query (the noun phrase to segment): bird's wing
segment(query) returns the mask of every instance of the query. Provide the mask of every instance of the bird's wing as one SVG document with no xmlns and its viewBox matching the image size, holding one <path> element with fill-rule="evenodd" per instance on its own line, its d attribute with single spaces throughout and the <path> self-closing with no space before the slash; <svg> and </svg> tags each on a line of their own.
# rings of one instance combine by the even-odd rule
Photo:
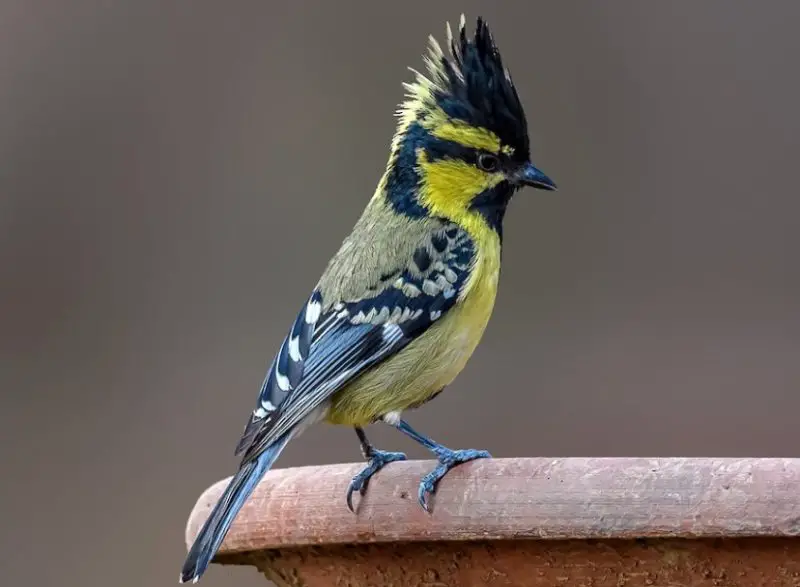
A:
<svg viewBox="0 0 800 587">
<path fill-rule="evenodd" d="M 243 462 L 254 458 L 276 439 L 299 423 L 335 392 L 377 363 L 396 353 L 421 334 L 455 304 L 468 278 L 474 255 L 474 245 L 466 233 L 452 229 L 431 234 L 428 240 L 416 249 L 407 261 L 390 269 L 358 299 L 349 299 L 327 304 L 319 290 L 313 292 L 283 343 L 263 383 L 257 406 L 248 422 L 236 450 L 237 454 L 244 453 Z"/>
</svg>

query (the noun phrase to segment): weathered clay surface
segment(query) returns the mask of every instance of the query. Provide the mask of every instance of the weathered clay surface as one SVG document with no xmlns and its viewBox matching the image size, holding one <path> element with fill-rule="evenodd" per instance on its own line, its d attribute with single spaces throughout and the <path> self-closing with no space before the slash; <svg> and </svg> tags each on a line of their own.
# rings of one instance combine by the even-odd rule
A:
<svg viewBox="0 0 800 587">
<path fill-rule="evenodd" d="M 512 541 L 380 544 L 347 546 L 311 547 L 237 555 L 222 561 L 254 565 L 268 578 L 281 587 L 664 587 L 797 587 L 800 583 L 800 540 L 755 538 L 751 539 L 684 540 L 680 539 L 538 541 L 534 540 Z"/>
<path fill-rule="evenodd" d="M 480 460 L 456 468 L 443 480 L 433 501 L 433 514 L 426 514 L 416 502 L 417 480 L 435 465 L 430 460 L 393 463 L 374 477 L 354 516 L 343 502 L 348 482 L 363 464 L 273 470 L 267 475 L 236 519 L 220 551 L 219 562 L 255 565 L 271 578 L 292 586 L 415 586 L 451 585 L 633 587 L 640 585 L 703 587 L 800 585 L 800 459 L 672 459 L 534 458 Z M 186 538 L 190 544 L 225 485 L 226 479 L 209 488 L 198 501 L 187 525 Z"/>
</svg>

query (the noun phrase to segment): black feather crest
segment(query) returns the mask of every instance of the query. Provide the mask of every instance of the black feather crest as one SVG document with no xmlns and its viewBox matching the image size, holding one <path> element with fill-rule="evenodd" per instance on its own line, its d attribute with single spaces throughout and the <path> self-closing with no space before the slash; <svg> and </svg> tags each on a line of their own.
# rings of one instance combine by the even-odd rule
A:
<svg viewBox="0 0 800 587">
<path fill-rule="evenodd" d="M 424 58 L 428 72 L 427 76 L 415 71 L 416 78 L 413 83 L 405 84 L 408 95 L 399 112 L 402 118 L 401 126 L 406 128 L 421 116 L 435 108 L 439 108 L 450 118 L 463 121 L 471 125 L 483 127 L 495 133 L 504 144 L 512 148 L 516 157 L 527 159 L 529 155 L 529 142 L 525 112 L 509 72 L 504 66 L 499 50 L 485 21 L 478 16 L 474 37 L 468 37 L 463 15 L 457 36 L 453 37 L 449 24 L 447 28 L 449 56 L 444 53 L 435 38 L 430 38 L 430 51 Z"/>
</svg>

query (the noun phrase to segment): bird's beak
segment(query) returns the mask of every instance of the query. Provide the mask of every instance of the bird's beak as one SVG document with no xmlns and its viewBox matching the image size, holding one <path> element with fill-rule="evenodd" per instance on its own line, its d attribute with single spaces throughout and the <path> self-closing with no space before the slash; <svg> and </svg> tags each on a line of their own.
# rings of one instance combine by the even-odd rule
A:
<svg viewBox="0 0 800 587">
<path fill-rule="evenodd" d="M 530 163 L 526 163 L 513 175 L 512 180 L 516 185 L 525 185 L 540 189 L 551 191 L 557 190 L 556 184 L 540 170 Z"/>
</svg>

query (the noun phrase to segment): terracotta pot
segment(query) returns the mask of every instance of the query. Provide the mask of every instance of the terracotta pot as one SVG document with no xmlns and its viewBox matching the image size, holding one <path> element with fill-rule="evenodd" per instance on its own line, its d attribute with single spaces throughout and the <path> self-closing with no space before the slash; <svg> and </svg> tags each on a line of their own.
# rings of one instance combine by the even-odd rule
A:
<svg viewBox="0 0 800 587">
<path fill-rule="evenodd" d="M 456 467 L 442 482 L 433 500 L 433 514 L 424 513 L 416 501 L 417 481 L 435 465 L 430 461 L 394 462 L 374 477 L 354 516 L 344 501 L 347 484 L 362 464 L 271 470 L 240 513 L 215 560 L 220 563 L 252 565 L 280 586 L 326 587 L 563 586 L 609 587 L 668 586 L 799 586 L 800 577 L 800 459 L 678 459 L 528 458 L 482 460 Z M 228 480 L 223 480 L 209 488 L 199 499 L 189 519 L 185 538 L 190 543 Z"/>
</svg>

